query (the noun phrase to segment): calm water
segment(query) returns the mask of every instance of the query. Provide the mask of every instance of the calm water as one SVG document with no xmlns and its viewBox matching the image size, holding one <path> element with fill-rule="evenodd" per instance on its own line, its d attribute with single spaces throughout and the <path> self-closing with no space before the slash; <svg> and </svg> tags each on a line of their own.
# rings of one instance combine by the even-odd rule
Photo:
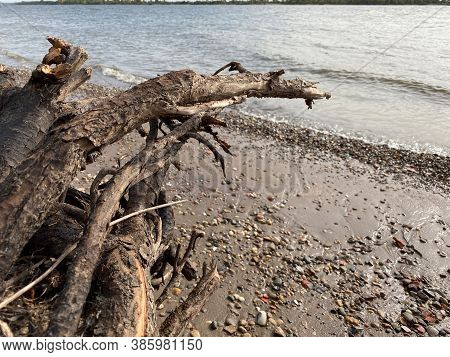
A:
<svg viewBox="0 0 450 357">
<path fill-rule="evenodd" d="M 44 34 L 60 36 L 87 49 L 90 55 L 89 65 L 95 69 L 94 80 L 103 84 L 127 87 L 144 79 L 176 69 L 189 68 L 209 74 L 231 60 L 237 60 L 253 71 L 265 71 L 284 68 L 288 77 L 299 76 L 321 83 L 321 87 L 333 92 L 333 100 L 319 102 L 312 111 L 304 112 L 304 102 L 284 100 L 252 100 L 243 106 L 242 110 L 273 120 L 290 122 L 378 142 L 450 155 L 450 7 L 444 7 L 435 15 L 362 70 L 357 70 L 437 10 L 435 6 L 418 7 L 410 6 L 387 7 L 383 6 L 188 6 L 9 6 L 34 26 L 21 19 L 6 7 L 0 5 L 0 64 L 33 66 L 40 61 L 48 46 Z"/>
</svg>

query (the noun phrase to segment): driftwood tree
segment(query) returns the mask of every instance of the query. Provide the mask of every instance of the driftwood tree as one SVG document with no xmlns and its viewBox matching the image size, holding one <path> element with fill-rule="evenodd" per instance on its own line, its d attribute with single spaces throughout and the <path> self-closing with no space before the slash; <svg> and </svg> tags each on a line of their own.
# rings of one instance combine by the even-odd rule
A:
<svg viewBox="0 0 450 357">
<path fill-rule="evenodd" d="M 213 126 L 227 126 L 218 116 L 221 110 L 231 105 L 240 103 L 251 97 L 304 98 L 309 108 L 315 99 L 329 98 L 329 94 L 318 89 L 315 84 L 299 78 L 288 80 L 281 79 L 284 72 L 252 73 L 236 62 L 228 64 L 212 75 L 201 75 L 189 70 L 174 71 L 147 81 L 112 97 L 85 99 L 70 103 L 64 99 L 90 78 L 91 69 L 81 67 L 88 57 L 85 51 L 61 39 L 49 38 L 52 47 L 24 86 L 18 86 L 13 71 L 0 65 L 0 297 L 7 300 L 0 304 L 0 309 L 17 296 L 11 286 L 20 274 L 17 263 L 24 251 L 43 251 L 49 256 L 60 256 L 59 262 L 67 256 L 68 268 L 47 331 L 50 336 L 79 335 L 81 317 L 96 316 L 83 330 L 84 334 L 114 336 L 175 336 L 180 334 L 189 322 L 199 311 L 221 280 L 214 264 L 204 265 L 199 280 L 186 301 L 181 304 L 157 327 L 155 308 L 166 299 L 169 290 L 180 274 L 191 280 L 198 276 L 189 258 L 202 232 L 193 231 L 184 253 L 173 241 L 174 216 L 163 187 L 166 174 L 177 153 L 190 138 L 209 148 L 224 167 L 224 160 L 219 150 L 229 153 L 229 146 L 218 137 Z M 100 171 L 87 195 L 71 187 L 72 179 L 100 154 L 102 148 L 115 142 L 134 129 L 146 136 L 146 145 L 137 155 L 116 170 L 106 169 Z M 95 304 L 85 305 L 88 294 L 100 304 L 106 304 L 109 308 L 100 312 L 90 311 Z M 163 206 L 143 214 L 128 215 L 156 205 Z M 237 73 L 226 76 L 218 74 L 226 68 Z M 129 217 L 115 224 L 119 217 Z M 148 122 L 148 130 L 141 126 Z"/>
</svg>

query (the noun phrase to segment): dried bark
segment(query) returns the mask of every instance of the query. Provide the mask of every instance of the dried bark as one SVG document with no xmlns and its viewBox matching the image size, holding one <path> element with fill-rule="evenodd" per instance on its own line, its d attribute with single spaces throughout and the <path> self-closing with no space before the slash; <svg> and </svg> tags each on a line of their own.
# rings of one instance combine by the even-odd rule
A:
<svg viewBox="0 0 450 357">
<path fill-rule="evenodd" d="M 171 284 L 182 275 L 190 279 L 197 277 L 189 257 L 196 239 L 188 245 L 184 257 L 180 257 L 180 245 L 175 249 L 173 232 L 174 220 L 171 208 L 161 209 L 150 214 L 133 216 L 112 229 L 109 223 L 118 216 L 154 206 L 167 200 L 162 188 L 169 165 L 175 164 L 176 154 L 190 137 L 210 149 L 225 171 L 225 159 L 213 142 L 228 154 L 229 147 L 211 127 L 227 125 L 216 116 L 225 107 L 240 103 L 250 97 L 302 98 L 310 108 L 315 99 L 330 98 L 329 94 L 318 89 L 315 84 L 299 78 L 284 81 L 281 77 L 285 72 L 252 73 L 236 62 L 231 62 L 211 76 L 198 74 L 189 70 L 176 71 L 147 81 L 112 97 L 67 103 L 63 100 L 90 77 L 90 69 L 81 68 L 87 56 L 84 50 L 59 39 L 49 38 L 52 46 L 25 86 L 19 87 L 11 71 L 0 65 L 0 125 L 6 129 L 0 133 L 0 291 L 21 253 L 51 247 L 47 253 L 56 255 L 72 243 L 79 242 L 68 268 L 63 290 L 59 295 L 48 331 L 50 336 L 72 336 L 87 330 L 90 334 L 112 336 L 179 335 L 188 323 L 199 311 L 220 280 L 216 268 L 204 269 L 203 275 L 187 300 L 176 309 L 157 330 L 155 307 L 166 298 Z M 146 146 L 118 171 L 102 171 L 92 185 L 90 196 L 69 188 L 73 179 L 104 147 L 117 141 L 134 129 L 147 136 Z M 165 269 L 168 264 L 173 266 L 172 276 L 156 302 L 154 286 L 165 285 Z M 225 68 L 239 73 L 227 76 L 217 76 Z M 92 306 L 109 306 L 93 313 Z M 145 122 L 151 125 L 148 133 L 141 127 Z M 85 303 L 88 298 L 95 302 L 86 308 Z M 101 180 L 110 175 L 110 179 L 102 185 Z M 209 141 L 206 135 L 211 135 L 214 141 Z M 63 241 L 66 234 L 71 239 Z M 158 138 L 158 130 L 164 135 Z"/>
<path fill-rule="evenodd" d="M 43 138 L 47 133 L 50 127 L 59 115 L 60 109 L 58 104 L 69 94 L 90 78 L 91 69 L 80 69 L 88 57 L 83 48 L 73 46 L 64 41 L 49 37 L 48 39 L 52 46 L 40 65 L 33 71 L 31 77 L 26 85 L 12 92 L 11 90 L 15 85 L 14 81 L 6 68 L 0 70 L 0 79 L 0 89 L 10 89 L 8 96 L 2 95 L 3 99 L 0 105 L 1 114 L 0 119 L 0 124 L 2 128 L 0 132 L 0 180 L 8 175 L 9 170 L 21 163 Z"/>
</svg>

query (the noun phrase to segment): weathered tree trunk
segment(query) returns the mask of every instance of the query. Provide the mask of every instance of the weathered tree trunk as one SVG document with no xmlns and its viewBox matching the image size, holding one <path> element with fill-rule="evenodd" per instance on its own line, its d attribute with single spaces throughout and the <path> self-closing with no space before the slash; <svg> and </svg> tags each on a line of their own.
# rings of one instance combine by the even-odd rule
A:
<svg viewBox="0 0 450 357">
<path fill-rule="evenodd" d="M 83 306 L 89 293 L 112 307 L 106 311 L 99 311 L 95 324 L 87 327 L 92 334 L 133 336 L 157 335 L 154 292 L 151 280 L 163 276 L 167 263 L 173 266 L 172 277 L 161 294 L 158 301 L 164 300 L 168 288 L 180 274 L 187 276 L 190 265 L 189 256 L 199 235 L 194 232 L 182 258 L 179 245 L 175 250 L 172 240 L 173 218 L 168 207 L 147 215 L 138 215 L 123 222 L 113 230 L 110 223 L 122 207 L 125 215 L 156 204 L 165 197 L 161 190 L 166 173 L 176 154 L 188 139 L 192 138 L 207 146 L 224 166 L 224 159 L 212 143 L 198 132 L 210 133 L 221 148 L 228 153 L 228 146 L 216 136 L 210 127 L 225 124 L 215 117 L 221 109 L 253 97 L 303 98 L 310 108 L 314 99 L 329 98 L 329 94 L 318 89 L 314 84 L 300 79 L 284 80 L 280 78 L 284 72 L 252 73 L 234 61 L 209 77 L 189 70 L 176 71 L 147 81 L 113 97 L 65 103 L 64 98 L 90 77 L 91 70 L 81 68 L 87 56 L 84 50 L 59 39 L 49 38 L 52 47 L 24 87 L 18 87 L 10 70 L 0 66 L 0 125 L 5 129 L 0 132 L 0 297 L 2 287 L 26 244 L 32 248 L 36 243 L 33 237 L 41 234 L 44 223 L 57 212 L 72 218 L 82 229 L 80 241 L 69 266 L 64 289 L 59 298 L 48 331 L 49 335 L 67 336 L 77 334 L 82 316 L 90 312 Z M 90 196 L 74 195 L 69 186 L 73 179 L 102 148 L 117 141 L 146 122 L 151 124 L 145 148 L 117 171 L 101 171 L 92 186 Z M 178 307 L 162 325 L 160 333 L 172 336 L 180 334 L 188 322 L 201 308 L 218 283 L 219 277 L 215 268 L 206 269 L 187 301 Z M 227 76 L 216 75 L 227 67 L 240 73 Z M 160 125 L 165 125 L 171 132 L 158 138 Z M 108 175 L 112 176 L 105 184 L 98 185 Z M 96 288 L 91 290 L 95 270 Z M 109 244 L 105 246 L 107 236 Z"/>
<path fill-rule="evenodd" d="M 72 46 L 66 42 L 53 38 L 49 38 L 52 46 L 40 65 L 34 70 L 28 83 L 23 87 L 12 90 L 15 86 L 14 80 L 7 81 L 8 71 L 3 70 L 4 84 L 0 84 L 0 89 L 9 89 L 9 93 L 5 93 L 0 107 L 1 111 L 0 124 L 2 128 L 0 132 L 0 180 L 6 176 L 11 168 L 15 167 L 23 161 L 47 133 L 54 121 L 60 114 L 59 103 L 69 94 L 90 78 L 91 69 L 80 69 L 87 58 L 86 52 L 81 48 Z"/>
</svg>

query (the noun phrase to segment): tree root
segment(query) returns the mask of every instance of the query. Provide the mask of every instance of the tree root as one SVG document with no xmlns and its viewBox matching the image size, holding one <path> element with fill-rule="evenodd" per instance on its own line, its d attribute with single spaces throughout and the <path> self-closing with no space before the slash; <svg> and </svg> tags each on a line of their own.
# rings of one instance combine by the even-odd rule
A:
<svg viewBox="0 0 450 357">
<path fill-rule="evenodd" d="M 73 103 L 63 103 L 64 99 L 91 76 L 90 68 L 81 68 L 88 56 L 84 50 L 60 39 L 49 37 L 51 47 L 24 87 L 20 88 L 7 68 L 0 66 L 0 125 L 5 128 L 0 134 L 0 296 L 18 269 L 14 267 L 22 253 L 44 252 L 50 256 L 62 255 L 54 264 L 59 262 L 73 250 L 62 288 L 58 295 L 47 331 L 48 336 L 72 336 L 80 333 L 103 336 L 178 336 L 202 307 L 218 285 L 220 278 L 215 265 L 203 268 L 203 275 L 186 300 L 170 314 L 158 330 L 155 310 L 165 299 L 178 278 L 196 279 L 197 271 L 189 258 L 201 233 L 194 230 L 185 252 L 181 257 L 181 246 L 174 244 L 174 214 L 163 187 L 169 165 L 181 166 L 175 157 L 188 139 L 193 138 L 211 151 L 225 173 L 224 155 L 200 132 L 208 133 L 225 153 L 231 154 L 229 145 L 219 138 L 214 126 L 226 127 L 226 123 L 217 116 L 224 108 L 241 103 L 251 97 L 303 98 L 310 107 L 314 100 L 331 97 L 311 83 L 299 78 L 283 81 L 284 70 L 266 73 L 252 73 L 237 62 L 229 63 L 210 76 L 201 75 L 189 70 L 171 72 L 138 85 L 113 97 L 83 100 Z M 135 129 L 146 138 L 146 146 L 119 169 L 102 169 L 96 177 L 88 195 L 69 187 L 73 178 L 101 153 L 104 147 L 117 141 Z M 239 73 L 227 76 L 217 75 L 226 68 Z M 156 301 L 154 288 L 165 285 Z M 174 266 L 171 275 L 164 274 L 168 264 Z M 148 132 L 141 126 L 147 122 L 149 126 Z M 168 128 L 167 132 L 161 128 L 163 124 Z M 64 250 L 69 243 L 71 251 Z M 109 174 L 111 179 L 102 183 Z"/>
<path fill-rule="evenodd" d="M 159 331 L 161 336 L 171 337 L 175 337 L 180 335 L 189 323 L 200 311 L 208 299 L 218 286 L 220 279 L 216 265 L 212 264 L 209 269 L 204 264 L 203 271 L 203 276 L 184 302 L 175 309 L 166 319 L 162 324 Z"/>
</svg>

